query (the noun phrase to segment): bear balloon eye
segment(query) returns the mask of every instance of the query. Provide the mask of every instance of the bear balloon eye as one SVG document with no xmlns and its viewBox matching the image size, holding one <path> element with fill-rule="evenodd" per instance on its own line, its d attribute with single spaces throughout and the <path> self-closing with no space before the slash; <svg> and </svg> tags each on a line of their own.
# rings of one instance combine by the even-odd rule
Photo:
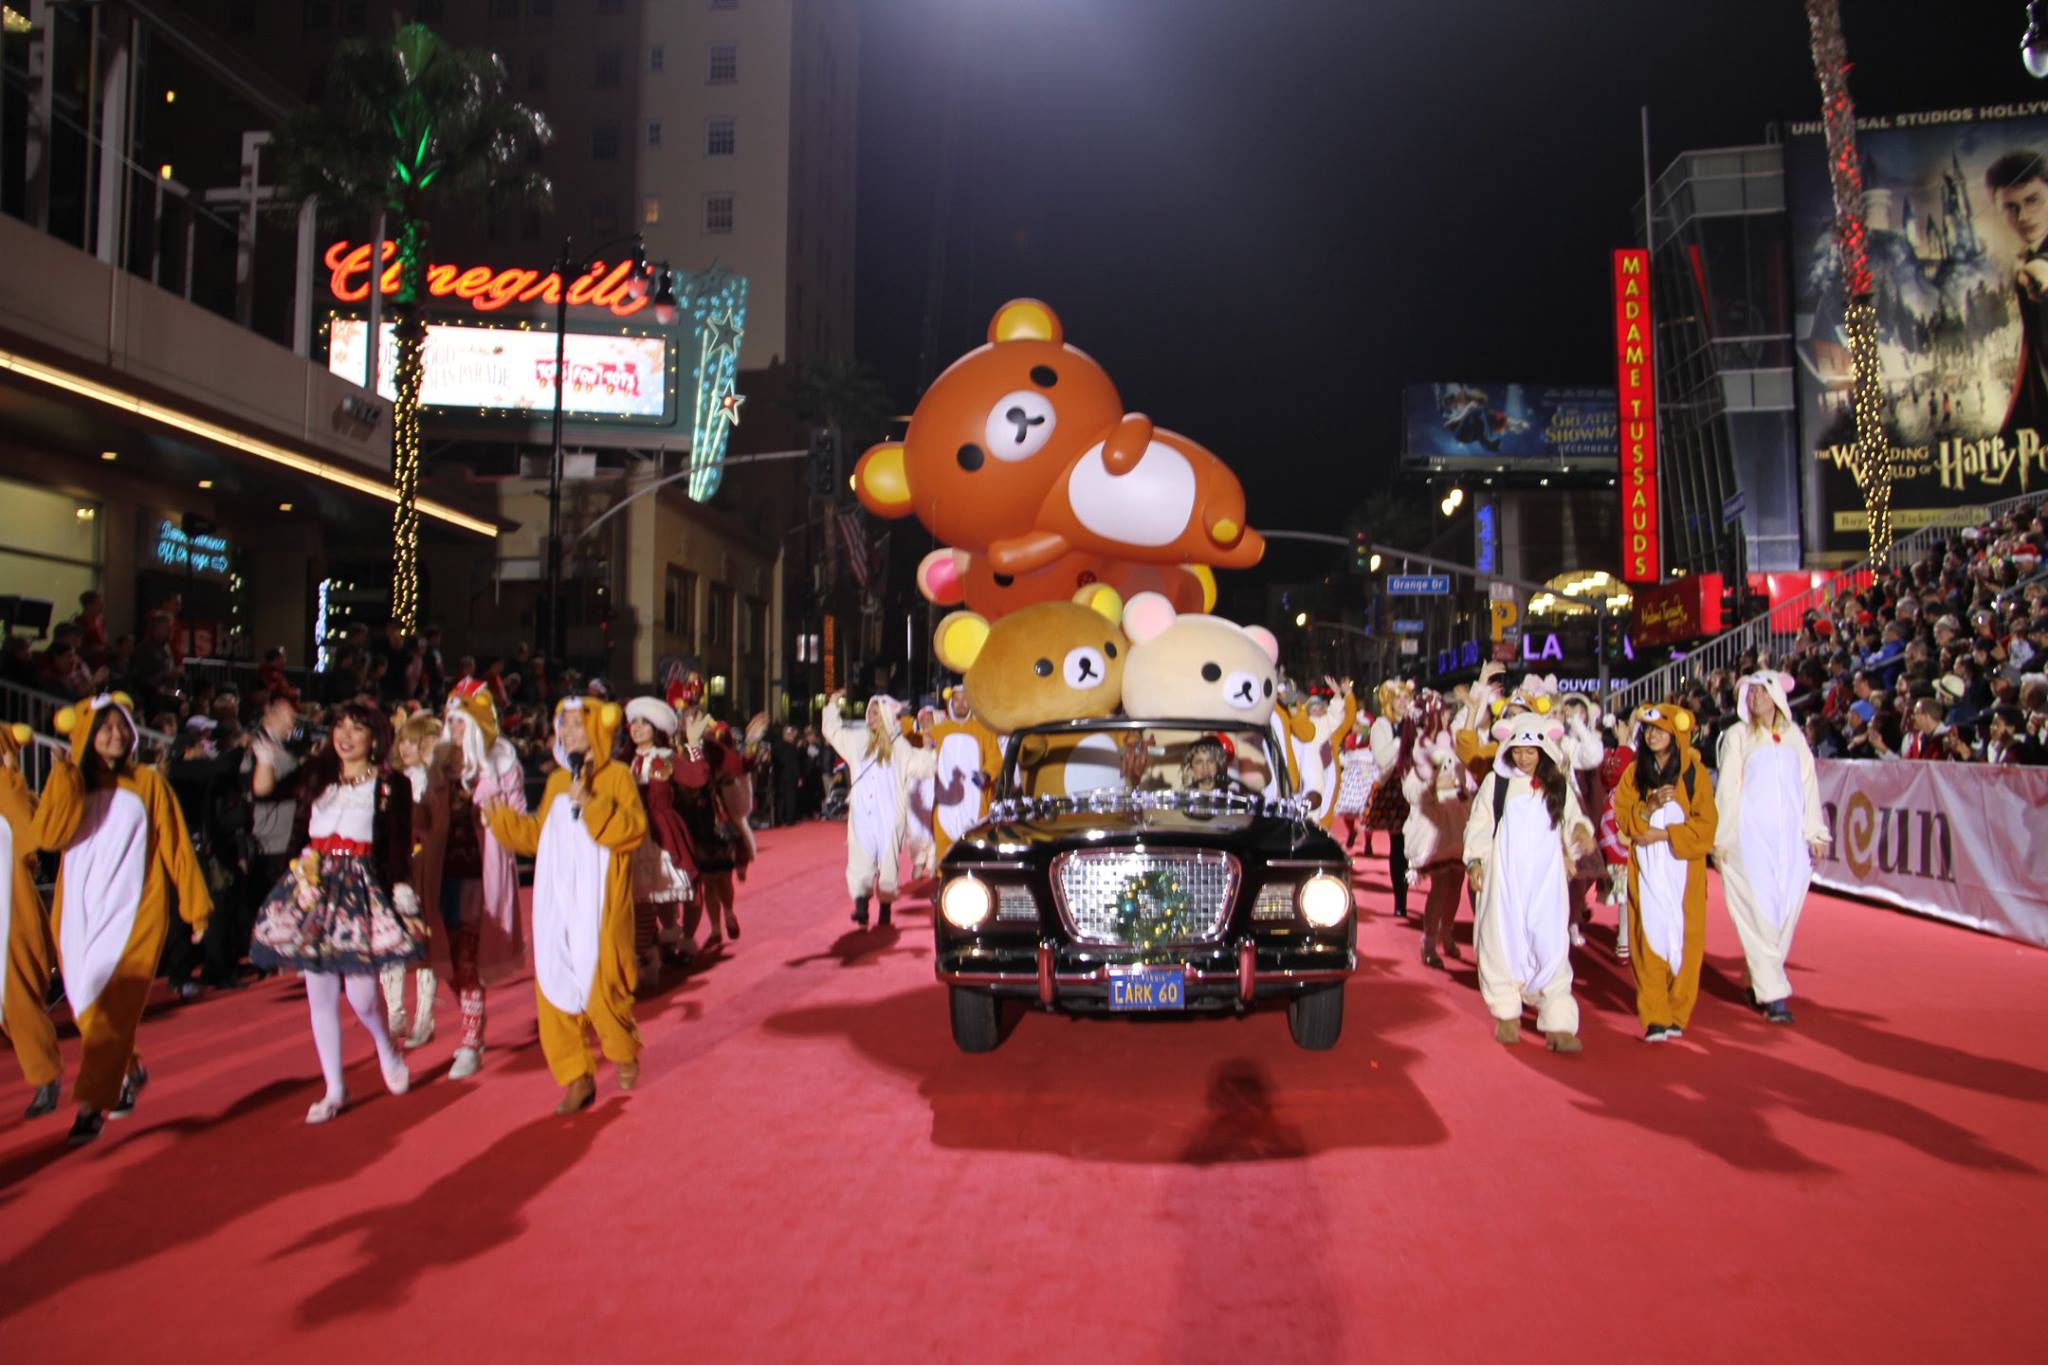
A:
<svg viewBox="0 0 2048 1365">
<path fill-rule="evenodd" d="M 987 416 L 984 432 L 986 451 L 995 459 L 1012 462 L 1025 460 L 1038 453 L 1049 441 L 1057 424 L 1056 413 L 1050 398 L 1036 390 L 1017 390 L 998 399 Z"/>
<path fill-rule="evenodd" d="M 1114 642 L 1106 641 L 1104 645 L 1104 652 L 1108 659 L 1115 659 L 1118 652 Z"/>
<path fill-rule="evenodd" d="M 1042 365 L 1031 368 L 1030 377 L 1033 384 L 1043 388 L 1050 388 L 1056 386 L 1058 379 L 1057 373 L 1052 367 Z"/>
<path fill-rule="evenodd" d="M 1048 658 L 1040 658 L 1033 664 L 1034 672 L 1041 677 L 1049 677 L 1053 670 L 1052 661 Z"/>
<path fill-rule="evenodd" d="M 1259 698 L 1259 679 L 1249 672 L 1239 671 L 1231 673 L 1224 681 L 1223 690 L 1225 702 L 1235 709 L 1248 710 L 1257 705 Z"/>
<path fill-rule="evenodd" d="M 1270 678 L 1264 681 L 1263 692 L 1266 697 L 1272 697 L 1274 688 L 1273 682 Z"/>
<path fill-rule="evenodd" d="M 1064 678 L 1069 687 L 1078 690 L 1093 688 L 1102 684 L 1107 679 L 1106 666 L 1103 655 L 1092 647 L 1081 646 L 1069 651 L 1064 660 Z"/>
<path fill-rule="evenodd" d="M 956 455 L 959 466 L 965 471 L 972 472 L 981 468 L 986 457 L 981 447 L 971 443 L 961 445 Z"/>
<path fill-rule="evenodd" d="M 1202 679 L 1209 682 L 1215 682 L 1221 679 L 1222 671 L 1219 665 L 1213 662 L 1206 662 L 1200 670 Z"/>
</svg>

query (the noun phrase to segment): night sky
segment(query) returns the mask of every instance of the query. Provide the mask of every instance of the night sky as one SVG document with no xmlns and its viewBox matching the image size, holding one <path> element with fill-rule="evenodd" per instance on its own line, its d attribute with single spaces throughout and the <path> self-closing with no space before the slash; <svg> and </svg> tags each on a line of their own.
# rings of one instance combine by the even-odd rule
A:
<svg viewBox="0 0 2048 1365">
<path fill-rule="evenodd" d="M 1612 384 L 1608 251 L 1634 242 L 1629 221 L 1642 190 L 1638 107 L 1650 104 L 1655 173 L 1684 150 L 1762 142 L 1768 122 L 1818 117 L 1803 5 L 1792 0 L 865 0 L 863 22 L 858 357 L 880 371 L 905 412 L 915 397 L 949 63 L 963 75 L 939 363 L 983 341 L 989 315 L 1005 298 L 1034 294 L 1060 311 L 1069 340 L 1105 363 L 1130 407 L 1208 444 L 1240 472 L 1255 525 L 1340 531 L 1344 512 L 1396 466 L 1401 384 L 1445 379 Z M 1880 113 L 2048 98 L 2018 61 L 2022 0 L 1843 0 L 1859 110 Z"/>
</svg>

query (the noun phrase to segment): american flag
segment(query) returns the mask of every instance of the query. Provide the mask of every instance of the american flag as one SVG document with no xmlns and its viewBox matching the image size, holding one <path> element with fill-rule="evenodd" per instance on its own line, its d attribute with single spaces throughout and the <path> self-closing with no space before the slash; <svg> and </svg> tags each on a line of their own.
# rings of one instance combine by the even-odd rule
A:
<svg viewBox="0 0 2048 1365">
<path fill-rule="evenodd" d="M 862 591 L 869 589 L 875 568 L 874 551 L 865 534 L 858 508 L 847 506 L 838 510 L 840 537 L 849 571 Z"/>
</svg>

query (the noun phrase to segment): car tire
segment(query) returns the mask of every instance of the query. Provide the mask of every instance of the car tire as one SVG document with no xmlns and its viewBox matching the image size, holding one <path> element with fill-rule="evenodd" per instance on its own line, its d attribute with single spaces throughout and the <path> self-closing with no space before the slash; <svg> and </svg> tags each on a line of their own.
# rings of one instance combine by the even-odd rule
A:
<svg viewBox="0 0 2048 1365">
<path fill-rule="evenodd" d="M 1306 1050 L 1328 1050 L 1336 1044 L 1341 1034 L 1344 1008 L 1344 990 L 1341 983 L 1311 990 L 1289 1001 L 1287 1010 L 1290 1032 L 1296 1044 Z"/>
<path fill-rule="evenodd" d="M 956 1046 L 963 1052 L 973 1054 L 993 1051 L 1001 1042 L 999 1003 L 993 994 L 955 986 L 949 989 L 951 1028 Z"/>
</svg>

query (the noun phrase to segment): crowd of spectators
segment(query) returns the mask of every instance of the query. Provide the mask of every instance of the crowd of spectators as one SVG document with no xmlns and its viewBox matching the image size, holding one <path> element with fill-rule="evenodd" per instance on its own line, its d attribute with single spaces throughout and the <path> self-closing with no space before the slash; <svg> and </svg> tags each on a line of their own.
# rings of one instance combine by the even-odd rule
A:
<svg viewBox="0 0 2048 1365">
<path fill-rule="evenodd" d="M 1763 650 L 1687 685 L 1680 698 L 1701 718 L 1710 762 L 1719 730 L 1736 722 L 1736 682 L 1757 667 L 1772 667 L 1793 676 L 1792 709 L 1817 757 L 1880 760 L 1927 760 L 2048 765 L 2048 576 L 2044 576 L 2045 521 L 2039 505 L 1971 529 L 1909 562 L 1895 564 L 1853 592 L 1844 592 L 1827 608 L 1808 611 L 1792 645 L 1779 656 Z"/>
</svg>

